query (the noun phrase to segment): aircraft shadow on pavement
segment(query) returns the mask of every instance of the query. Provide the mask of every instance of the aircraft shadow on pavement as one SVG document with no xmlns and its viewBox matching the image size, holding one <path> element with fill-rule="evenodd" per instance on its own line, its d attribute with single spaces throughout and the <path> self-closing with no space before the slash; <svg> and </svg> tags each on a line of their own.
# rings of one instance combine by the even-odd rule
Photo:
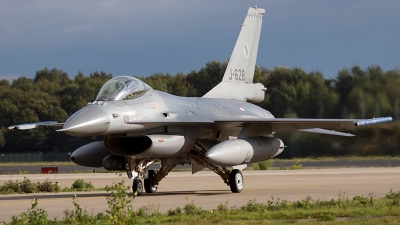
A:
<svg viewBox="0 0 400 225">
<path fill-rule="evenodd" d="M 155 196 L 170 196 L 177 195 L 194 195 L 203 196 L 222 195 L 231 194 L 233 193 L 228 190 L 202 190 L 198 191 L 179 191 L 163 192 L 159 192 L 151 194 L 150 194 L 143 193 L 143 195 L 139 197 L 150 196 L 148 197 Z"/>
</svg>

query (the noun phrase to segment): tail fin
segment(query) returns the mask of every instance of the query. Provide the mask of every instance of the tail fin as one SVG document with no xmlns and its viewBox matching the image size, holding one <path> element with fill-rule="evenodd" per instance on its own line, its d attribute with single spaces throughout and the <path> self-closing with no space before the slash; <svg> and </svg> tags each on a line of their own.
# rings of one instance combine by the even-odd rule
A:
<svg viewBox="0 0 400 225">
<path fill-rule="evenodd" d="M 241 29 L 240 33 L 221 83 L 215 87 L 202 97 L 209 98 L 221 98 L 245 101 L 259 102 L 263 100 L 265 88 L 262 84 L 253 84 L 254 73 L 257 55 L 260 36 L 262 20 L 266 10 L 255 7 L 250 7 Z"/>
</svg>

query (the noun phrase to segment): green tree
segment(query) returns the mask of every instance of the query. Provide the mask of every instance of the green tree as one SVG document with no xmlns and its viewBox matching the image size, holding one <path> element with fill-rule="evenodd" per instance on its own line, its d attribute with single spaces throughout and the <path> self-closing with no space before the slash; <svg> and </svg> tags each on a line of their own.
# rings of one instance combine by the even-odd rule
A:
<svg viewBox="0 0 400 225">
<path fill-rule="evenodd" d="M 213 61 L 206 63 L 206 67 L 201 68 L 198 72 L 194 71 L 190 72 L 187 76 L 187 81 L 194 87 L 196 87 L 197 93 L 196 97 L 197 96 L 202 96 L 205 94 L 214 87 L 220 82 L 221 82 L 223 76 L 225 72 L 226 66 L 218 61 L 213 60 Z"/>
<path fill-rule="evenodd" d="M 4 147 L 6 143 L 5 137 L 4 136 L 5 131 L 6 133 L 6 128 L 4 127 L 0 127 L 0 148 Z"/>
</svg>

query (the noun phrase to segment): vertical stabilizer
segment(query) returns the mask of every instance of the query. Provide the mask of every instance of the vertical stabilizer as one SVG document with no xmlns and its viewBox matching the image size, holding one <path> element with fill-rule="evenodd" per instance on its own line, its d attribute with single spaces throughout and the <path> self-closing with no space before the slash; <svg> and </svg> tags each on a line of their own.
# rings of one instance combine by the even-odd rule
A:
<svg viewBox="0 0 400 225">
<path fill-rule="evenodd" d="M 208 92 L 208 93 L 202 97 L 209 98 L 218 98 L 233 99 L 237 100 L 258 102 L 264 100 L 264 93 L 265 87 L 261 84 L 253 84 L 254 73 L 257 56 L 259 42 L 261 30 L 262 20 L 266 10 L 256 7 L 251 7 L 249 9 L 241 29 L 240 33 L 221 83 Z"/>
</svg>

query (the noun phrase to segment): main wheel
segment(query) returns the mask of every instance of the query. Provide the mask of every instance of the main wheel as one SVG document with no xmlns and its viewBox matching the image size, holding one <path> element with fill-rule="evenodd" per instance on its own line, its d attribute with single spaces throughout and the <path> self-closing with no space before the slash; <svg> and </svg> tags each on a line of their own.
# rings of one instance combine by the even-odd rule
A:
<svg viewBox="0 0 400 225">
<path fill-rule="evenodd" d="M 136 193 L 137 190 L 137 196 L 141 196 L 143 192 L 143 187 L 142 182 L 140 178 L 135 178 L 133 182 L 132 189 L 134 194 L 135 193 Z"/>
<path fill-rule="evenodd" d="M 231 171 L 230 175 L 229 184 L 230 188 L 233 193 L 240 193 L 243 189 L 243 176 L 240 170 L 236 169 L 235 169 Z"/>
<path fill-rule="evenodd" d="M 153 178 L 155 175 L 156 174 L 154 170 L 148 170 L 148 178 L 146 179 L 144 179 L 144 188 L 147 194 L 148 193 L 155 193 L 157 191 L 158 185 L 154 185 L 153 182 Z"/>
</svg>

